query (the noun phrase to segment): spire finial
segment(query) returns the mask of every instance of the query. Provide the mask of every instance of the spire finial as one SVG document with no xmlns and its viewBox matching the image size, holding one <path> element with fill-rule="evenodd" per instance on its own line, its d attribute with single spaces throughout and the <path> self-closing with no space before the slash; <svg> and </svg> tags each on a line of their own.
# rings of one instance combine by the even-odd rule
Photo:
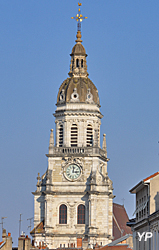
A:
<svg viewBox="0 0 159 250">
<path fill-rule="evenodd" d="M 81 7 L 82 5 L 83 4 L 78 2 L 78 7 L 79 5 L 78 12 L 75 17 L 71 17 L 71 18 L 76 20 L 77 22 L 77 34 L 81 33 L 81 22 L 85 19 L 87 19 L 87 17 L 84 17 L 81 13 L 80 5 Z"/>
<path fill-rule="evenodd" d="M 49 148 L 49 154 L 53 154 L 54 142 L 54 140 L 53 129 L 49 130 L 51 131 L 50 135 Z"/>
<path fill-rule="evenodd" d="M 103 143 L 102 147 L 103 149 L 106 153 L 106 158 L 107 156 L 107 152 L 106 139 L 106 134 L 103 134 Z"/>
</svg>

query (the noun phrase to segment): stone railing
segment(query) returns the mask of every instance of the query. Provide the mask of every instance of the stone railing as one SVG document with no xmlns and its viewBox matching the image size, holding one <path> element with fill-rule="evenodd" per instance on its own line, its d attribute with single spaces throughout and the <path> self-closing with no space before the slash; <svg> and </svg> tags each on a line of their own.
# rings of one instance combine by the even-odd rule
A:
<svg viewBox="0 0 159 250">
<path fill-rule="evenodd" d="M 85 156 L 98 155 L 102 156 L 106 158 L 106 152 L 102 149 L 98 147 L 54 147 L 53 150 L 53 155 L 61 156 L 62 155 L 80 155 Z"/>
</svg>

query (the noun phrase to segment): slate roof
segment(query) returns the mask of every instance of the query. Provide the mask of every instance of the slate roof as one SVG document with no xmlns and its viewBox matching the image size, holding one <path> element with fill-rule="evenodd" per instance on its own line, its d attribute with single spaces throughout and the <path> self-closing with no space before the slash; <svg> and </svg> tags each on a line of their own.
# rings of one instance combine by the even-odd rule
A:
<svg viewBox="0 0 159 250">
<path fill-rule="evenodd" d="M 113 232 L 114 240 L 118 239 L 127 234 L 132 234 L 131 228 L 126 225 L 126 224 L 129 220 L 128 216 L 124 207 L 124 206 L 119 204 L 113 203 Z"/>
</svg>

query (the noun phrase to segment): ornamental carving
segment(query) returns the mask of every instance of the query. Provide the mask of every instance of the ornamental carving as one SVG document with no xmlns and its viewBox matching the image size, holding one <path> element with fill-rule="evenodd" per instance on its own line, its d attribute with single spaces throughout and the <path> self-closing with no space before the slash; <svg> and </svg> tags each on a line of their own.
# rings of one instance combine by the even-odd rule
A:
<svg viewBox="0 0 159 250">
<path fill-rule="evenodd" d="M 79 102 L 79 94 L 77 92 L 77 88 L 74 88 L 72 95 L 71 93 L 71 98 L 70 102 Z"/>
<path fill-rule="evenodd" d="M 65 90 L 63 88 L 62 91 L 61 91 L 59 99 L 60 103 L 64 102 L 65 100 Z"/>
<path fill-rule="evenodd" d="M 93 96 L 90 91 L 91 91 L 89 87 L 87 90 L 86 102 L 90 103 L 94 103 L 93 98 Z"/>
</svg>

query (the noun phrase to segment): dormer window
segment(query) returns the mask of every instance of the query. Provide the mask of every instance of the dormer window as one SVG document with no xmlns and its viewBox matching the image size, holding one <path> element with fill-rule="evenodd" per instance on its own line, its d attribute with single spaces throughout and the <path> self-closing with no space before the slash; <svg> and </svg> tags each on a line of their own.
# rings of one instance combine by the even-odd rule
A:
<svg viewBox="0 0 159 250">
<path fill-rule="evenodd" d="M 83 68 L 83 59 L 81 59 L 81 68 Z"/>
<path fill-rule="evenodd" d="M 76 59 L 76 67 L 79 67 L 79 59 Z"/>
</svg>

